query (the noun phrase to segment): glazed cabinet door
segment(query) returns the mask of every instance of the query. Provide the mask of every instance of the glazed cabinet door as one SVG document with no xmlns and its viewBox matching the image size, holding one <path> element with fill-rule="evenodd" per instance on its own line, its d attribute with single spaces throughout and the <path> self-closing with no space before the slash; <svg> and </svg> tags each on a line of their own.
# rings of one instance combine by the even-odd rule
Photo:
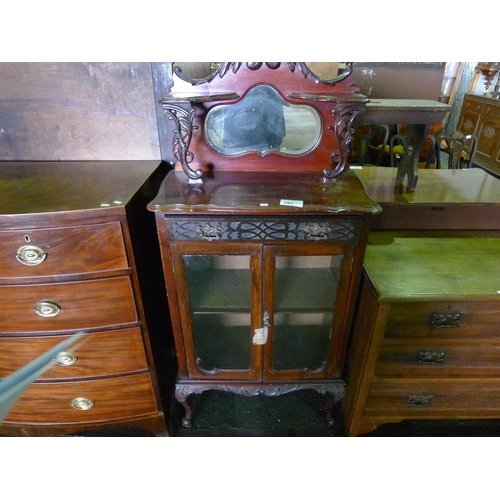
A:
<svg viewBox="0 0 500 500">
<path fill-rule="evenodd" d="M 297 245 L 285 246 L 267 246 L 264 253 L 265 271 L 264 313 L 269 318 L 268 337 L 264 352 L 264 379 L 271 380 L 322 379 L 340 375 L 340 369 L 337 365 L 342 344 L 342 335 L 349 284 L 354 254 L 353 247 L 338 245 Z"/>
<path fill-rule="evenodd" d="M 216 379 L 249 380 L 260 379 L 261 367 L 261 348 L 259 343 L 254 343 L 255 331 L 262 327 L 259 320 L 262 316 L 259 294 L 262 277 L 260 259 L 260 245 L 221 243 L 216 244 L 204 243 L 178 243 L 170 245 L 176 286 L 179 299 L 179 310 L 185 348 L 186 362 L 190 379 Z"/>
</svg>

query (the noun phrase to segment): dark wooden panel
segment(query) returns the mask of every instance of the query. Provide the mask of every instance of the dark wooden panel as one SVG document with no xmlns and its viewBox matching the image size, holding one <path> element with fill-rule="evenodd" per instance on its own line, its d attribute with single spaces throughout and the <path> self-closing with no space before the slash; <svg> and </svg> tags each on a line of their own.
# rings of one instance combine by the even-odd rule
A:
<svg viewBox="0 0 500 500">
<path fill-rule="evenodd" d="M 5 63 L 0 63 L 0 87 L 2 91 L 0 102 L 0 160 L 139 160 L 160 159 L 160 153 L 151 69 L 151 64 L 146 62 L 138 63 L 125 62 L 113 63 L 58 62 L 52 63 L 41 62 Z"/>
</svg>

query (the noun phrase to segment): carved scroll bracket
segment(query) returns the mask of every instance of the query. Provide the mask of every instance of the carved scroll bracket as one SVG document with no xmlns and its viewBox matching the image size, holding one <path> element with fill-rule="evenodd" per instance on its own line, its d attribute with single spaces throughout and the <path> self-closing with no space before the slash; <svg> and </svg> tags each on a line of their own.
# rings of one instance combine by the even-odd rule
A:
<svg viewBox="0 0 500 500">
<path fill-rule="evenodd" d="M 323 170 L 323 178 L 324 182 L 332 181 L 342 173 L 346 167 L 350 149 L 350 145 L 352 141 L 352 135 L 354 131 L 353 122 L 357 115 L 364 110 L 364 104 L 356 103 L 338 104 L 332 111 L 334 119 L 334 124 L 326 128 L 333 131 L 337 139 L 340 150 L 334 151 L 331 156 L 333 166 L 332 170 L 327 168 Z"/>
<path fill-rule="evenodd" d="M 193 123 L 196 112 L 194 108 L 189 104 L 182 104 L 169 102 L 163 104 L 164 111 L 175 124 L 173 132 L 173 152 L 174 156 L 180 163 L 184 171 L 189 178 L 188 182 L 191 184 L 204 184 L 203 177 L 204 173 L 202 169 L 194 170 L 188 165 L 194 158 L 193 152 L 189 151 L 189 146 L 191 142 L 193 130 L 199 128 Z"/>
</svg>

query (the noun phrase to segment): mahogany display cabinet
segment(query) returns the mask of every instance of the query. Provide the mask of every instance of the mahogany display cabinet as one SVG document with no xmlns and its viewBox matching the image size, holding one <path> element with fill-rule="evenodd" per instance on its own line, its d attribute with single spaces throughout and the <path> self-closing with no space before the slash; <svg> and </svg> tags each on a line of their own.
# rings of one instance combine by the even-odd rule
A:
<svg viewBox="0 0 500 500">
<path fill-rule="evenodd" d="M 370 218 L 382 210 L 367 194 L 364 186 L 347 162 L 353 119 L 367 103 L 351 81 L 352 64 L 341 65 L 338 77 L 328 81 L 317 78 L 304 63 L 224 63 L 204 80 L 191 81 L 174 68 L 174 82 L 162 102 L 166 114 L 174 121 L 173 147 L 178 163 L 167 176 L 157 195 L 147 206 L 155 214 L 178 361 L 178 373 L 175 396 L 185 409 L 183 425 L 189 427 L 194 417 L 188 396 L 208 390 L 223 390 L 246 396 L 262 394 L 273 396 L 307 388 L 329 395 L 330 408 L 344 396 L 343 365 L 367 238 Z"/>
</svg>

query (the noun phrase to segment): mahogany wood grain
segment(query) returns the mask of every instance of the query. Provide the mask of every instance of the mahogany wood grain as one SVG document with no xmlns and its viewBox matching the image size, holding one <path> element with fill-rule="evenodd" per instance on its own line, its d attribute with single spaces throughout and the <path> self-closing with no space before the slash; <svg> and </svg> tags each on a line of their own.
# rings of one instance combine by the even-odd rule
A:
<svg viewBox="0 0 500 500">
<path fill-rule="evenodd" d="M 348 361 L 348 383 L 342 404 L 346 421 L 346 432 L 353 436 L 372 431 L 380 424 L 412 418 L 499 418 L 498 397 L 500 386 L 499 340 L 500 334 L 500 296 L 497 277 L 500 258 L 498 233 L 484 231 L 371 232 L 366 252 L 360 297 L 356 312 Z"/>
<path fill-rule="evenodd" d="M 481 169 L 473 168 L 464 170 L 426 169 L 419 170 L 419 179 L 416 189 L 410 192 L 406 191 L 405 184 L 396 180 L 396 171 L 390 167 L 376 167 L 365 166 L 356 168 L 355 172 L 364 183 L 369 194 L 383 209 L 382 213 L 373 219 L 373 228 L 383 230 L 440 230 L 445 229 L 496 230 L 500 229 L 500 180 Z"/>
<path fill-rule="evenodd" d="M 0 287 L 3 297 L 0 313 L 0 322 L 2 326 L 2 333 L 13 332 L 44 332 L 86 330 L 99 329 L 116 325 L 124 325 L 136 323 L 138 319 L 130 278 L 124 276 L 114 278 L 50 284 L 18 285 L 10 285 Z M 60 311 L 55 317 L 42 317 L 33 310 L 34 306 L 40 301 L 57 303 L 60 307 Z"/>
<path fill-rule="evenodd" d="M 500 312 L 498 300 L 467 300 L 463 298 L 456 300 L 451 300 L 447 298 L 447 300 L 423 300 L 391 301 L 390 312 L 385 331 L 386 338 L 424 338 L 431 339 L 462 338 L 497 338 L 500 334 Z M 451 328 L 433 328 L 429 323 L 431 315 L 444 313 L 463 315 L 459 321 L 459 326 Z"/>
<path fill-rule="evenodd" d="M 167 176 L 158 194 L 148 205 L 149 210 L 156 212 L 173 213 L 179 216 L 183 211 L 190 214 L 207 212 L 207 208 L 214 210 L 218 216 L 239 214 L 264 216 L 275 215 L 316 215 L 360 213 L 375 214 L 380 213 L 380 206 L 369 197 L 363 184 L 355 173 L 351 171 L 345 172 L 332 183 L 324 182 L 321 172 L 218 172 L 208 176 L 202 189 L 187 184 L 187 177 L 183 172 L 171 171 Z M 302 207 L 280 205 L 281 200 L 296 200 L 304 202 Z"/>
<path fill-rule="evenodd" d="M 115 222 L 107 224 L 99 224 L 59 228 L 10 231 L 0 231 L 0 237 L 2 241 L 0 248 L 0 281 L 6 278 L 23 278 L 46 277 L 57 275 L 74 274 L 83 274 L 109 270 L 124 270 L 128 268 L 127 256 L 120 223 Z M 19 248 L 25 245 L 33 245 L 41 249 L 47 255 L 39 265 L 24 265 L 16 257 Z"/>
<path fill-rule="evenodd" d="M 56 435 L 113 426 L 135 425 L 159 433 L 166 433 L 166 424 L 161 403 L 162 394 L 168 402 L 173 381 L 170 331 L 154 217 L 145 206 L 152 199 L 165 175 L 167 166 L 154 161 L 101 161 L 41 162 L 0 162 L 0 273 L 0 291 L 2 298 L 0 345 L 1 370 L 10 373 L 30 361 L 69 334 L 78 331 L 88 331 L 87 343 L 79 348 L 76 363 L 70 366 L 54 366 L 29 388 L 28 399 L 15 405 L 24 416 L 14 422 L 2 424 L 1 435 Z M 106 408 L 92 413 L 95 417 L 76 418 L 65 410 L 49 415 L 50 398 L 54 398 L 54 406 L 59 407 L 56 399 L 72 387 L 90 387 L 99 398 L 104 397 Z M 44 261 L 34 266 L 22 265 L 16 257 L 19 247 L 26 244 L 37 245 L 46 255 Z M 40 317 L 32 308 L 41 301 L 54 302 L 62 308 L 56 316 Z M 127 409 L 114 408 L 114 401 L 130 397 Z M 38 407 L 44 415 L 25 417 L 29 412 L 36 414 Z M 156 363 L 157 359 L 161 375 L 158 383 Z"/>
<path fill-rule="evenodd" d="M 90 333 L 85 336 L 85 341 L 77 350 L 71 351 L 77 358 L 76 362 L 69 366 L 54 365 L 46 372 L 40 376 L 39 380 L 49 380 L 106 376 L 128 372 L 146 370 L 148 366 L 143 343 L 142 335 L 139 327 L 133 327 L 119 330 Z M 24 366 L 64 340 L 65 336 L 18 336 L 14 337 L 0 336 L 0 377 L 5 377 Z"/>
<path fill-rule="evenodd" d="M 389 339 L 385 338 L 381 348 L 375 372 L 375 377 L 427 377 L 431 378 L 450 377 L 467 377 L 471 375 L 485 377 L 500 377 L 500 364 L 498 360 L 500 356 L 500 342 L 497 338 L 493 339 L 415 339 Z M 422 353 L 431 352 L 443 354 L 443 362 L 428 363 L 422 362 Z"/>
<path fill-rule="evenodd" d="M 500 395 L 500 380 L 496 378 L 469 377 L 465 378 L 428 379 L 422 378 L 397 378 L 377 379 L 373 381 L 367 402 L 365 412 L 366 417 L 375 416 L 383 414 L 389 417 L 420 418 L 500 418 L 500 409 L 498 402 Z M 429 395 L 433 396 L 430 404 L 421 406 L 408 406 L 408 395 Z"/>
<path fill-rule="evenodd" d="M 5 423 L 30 423 L 44 425 L 62 423 L 86 423 L 104 421 L 111 422 L 116 419 L 152 414 L 158 411 L 149 373 L 141 373 L 132 375 L 83 381 L 72 381 L 49 383 L 34 383 L 25 392 L 5 419 Z M 82 410 L 74 409 L 71 405 L 72 401 L 80 396 L 94 401 L 94 406 L 88 410 Z"/>
<path fill-rule="evenodd" d="M 158 168 L 159 161 L 77 161 L 73 162 L 0 162 L 0 176 L 2 180 L 0 203 L 0 216 L 7 215 L 1 219 L 2 229 L 24 223 L 34 225 L 54 224 L 51 219 L 57 218 L 59 226 L 67 219 L 82 218 L 94 222 L 96 217 L 123 215 L 124 208 L 133 198 L 149 175 L 153 175 Z"/>
</svg>

